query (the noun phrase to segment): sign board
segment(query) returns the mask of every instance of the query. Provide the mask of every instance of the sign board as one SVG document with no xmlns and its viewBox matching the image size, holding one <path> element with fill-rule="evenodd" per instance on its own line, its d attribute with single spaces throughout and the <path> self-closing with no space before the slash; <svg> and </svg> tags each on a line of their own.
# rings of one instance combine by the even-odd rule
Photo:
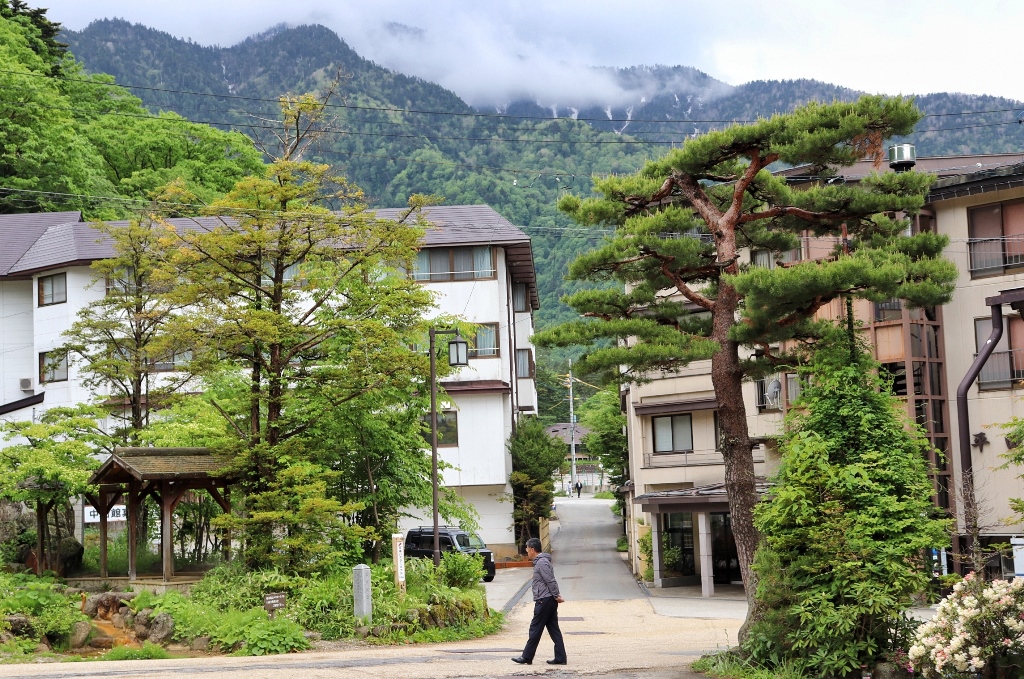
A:
<svg viewBox="0 0 1024 679">
<path fill-rule="evenodd" d="M 285 608 L 286 604 L 286 593 L 268 593 L 264 595 L 264 607 L 273 617 L 274 611 Z"/>
<path fill-rule="evenodd" d="M 392 534 L 392 555 L 395 573 L 395 582 L 396 586 L 400 591 L 405 592 L 406 588 L 405 555 L 405 537 L 401 534 Z"/>
<path fill-rule="evenodd" d="M 125 505 L 114 505 L 110 510 L 107 517 L 108 521 L 127 521 L 127 511 Z M 86 505 L 84 509 L 84 523 L 99 523 L 101 519 L 100 513 L 93 507 Z"/>
</svg>

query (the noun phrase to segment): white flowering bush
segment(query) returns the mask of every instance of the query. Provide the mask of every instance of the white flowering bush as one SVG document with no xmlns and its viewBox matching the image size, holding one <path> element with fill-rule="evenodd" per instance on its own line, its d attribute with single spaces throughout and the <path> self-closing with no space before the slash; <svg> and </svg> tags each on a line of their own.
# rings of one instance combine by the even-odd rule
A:
<svg viewBox="0 0 1024 679">
<path fill-rule="evenodd" d="M 909 658 L 914 669 L 926 677 L 955 677 L 977 673 L 986 678 L 1019 677 L 1024 673 L 1024 577 L 1010 581 L 1002 580 L 986 583 L 970 574 L 954 586 L 952 593 L 941 602 L 933 619 L 920 627 L 909 651 Z"/>
</svg>

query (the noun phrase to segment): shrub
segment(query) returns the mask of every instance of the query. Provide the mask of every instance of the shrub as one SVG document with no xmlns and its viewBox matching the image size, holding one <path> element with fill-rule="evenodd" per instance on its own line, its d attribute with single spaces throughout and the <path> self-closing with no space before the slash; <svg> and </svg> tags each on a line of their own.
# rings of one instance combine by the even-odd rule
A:
<svg viewBox="0 0 1024 679">
<path fill-rule="evenodd" d="M 296 621 L 305 628 L 320 633 L 323 639 L 330 640 L 351 636 L 355 628 L 351 574 L 337 573 L 322 579 L 313 579 L 298 592 L 294 600 L 288 604 L 289 613 L 294 616 Z"/>
<path fill-rule="evenodd" d="M 198 603 L 207 604 L 223 609 L 232 608 L 242 610 L 263 605 L 263 595 L 272 592 L 291 592 L 304 586 L 306 581 L 302 578 L 291 576 L 275 569 L 248 571 L 238 561 L 212 568 L 191 590 L 191 598 Z"/>
<path fill-rule="evenodd" d="M 940 603 L 934 617 L 919 628 L 909 654 L 912 666 L 926 677 L 944 677 L 959 673 L 975 672 L 984 677 L 1021 676 L 1024 672 L 1024 578 L 1017 578 L 1012 581 L 999 580 L 987 585 L 970 573 L 965 579 L 955 585 L 951 594 Z"/>
<path fill-rule="evenodd" d="M 476 586 L 484 575 L 483 556 L 466 554 L 459 552 L 447 552 L 442 555 L 440 570 L 442 582 L 449 587 L 463 589 Z"/>
<path fill-rule="evenodd" d="M 246 626 L 243 632 L 244 645 L 241 650 L 241 654 L 256 656 L 294 652 L 310 648 L 304 634 L 302 627 L 295 622 L 282 616 L 272 619 L 263 619 Z"/>
<path fill-rule="evenodd" d="M 893 652 L 902 641 L 897 633 L 915 594 L 926 589 L 929 575 L 922 566 L 921 553 L 948 542 L 948 521 L 936 519 L 931 497 L 932 489 L 923 460 L 929 445 L 919 431 L 910 427 L 900 404 L 882 388 L 869 358 L 850 364 L 848 347 L 834 364 L 826 352 L 815 366 L 814 379 L 808 388 L 781 444 L 782 465 L 772 490 L 772 500 L 755 506 L 755 521 L 763 540 L 754 558 L 759 579 L 756 595 L 763 618 L 752 627 L 744 647 L 757 663 L 772 667 L 787 666 L 827 676 L 844 676 Z"/>
<path fill-rule="evenodd" d="M 38 639 L 45 635 L 56 641 L 67 636 L 75 623 L 86 618 L 78 609 L 77 603 L 71 600 L 60 591 L 53 578 L 47 577 L 39 578 L 25 574 L 0 576 L 0 614 L 22 614 L 28 616 L 34 639 Z"/>
</svg>

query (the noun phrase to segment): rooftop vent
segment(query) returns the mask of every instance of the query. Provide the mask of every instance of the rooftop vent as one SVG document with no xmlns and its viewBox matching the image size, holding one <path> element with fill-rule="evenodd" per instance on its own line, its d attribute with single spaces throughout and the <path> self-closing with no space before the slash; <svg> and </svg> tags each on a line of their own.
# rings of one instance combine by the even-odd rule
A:
<svg viewBox="0 0 1024 679">
<path fill-rule="evenodd" d="M 916 165 L 916 150 L 914 144 L 897 144 L 889 147 L 888 152 L 889 166 L 896 172 L 904 172 L 912 168 Z"/>
</svg>

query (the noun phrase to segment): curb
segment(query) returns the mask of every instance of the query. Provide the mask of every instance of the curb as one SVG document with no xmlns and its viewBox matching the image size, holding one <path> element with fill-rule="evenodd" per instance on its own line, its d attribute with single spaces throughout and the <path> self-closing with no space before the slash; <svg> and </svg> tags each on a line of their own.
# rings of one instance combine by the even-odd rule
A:
<svg viewBox="0 0 1024 679">
<path fill-rule="evenodd" d="M 530 588 L 532 584 L 532 579 L 528 579 L 506 604 L 501 609 L 502 614 L 507 615 L 518 603 L 523 596 Z"/>
</svg>

